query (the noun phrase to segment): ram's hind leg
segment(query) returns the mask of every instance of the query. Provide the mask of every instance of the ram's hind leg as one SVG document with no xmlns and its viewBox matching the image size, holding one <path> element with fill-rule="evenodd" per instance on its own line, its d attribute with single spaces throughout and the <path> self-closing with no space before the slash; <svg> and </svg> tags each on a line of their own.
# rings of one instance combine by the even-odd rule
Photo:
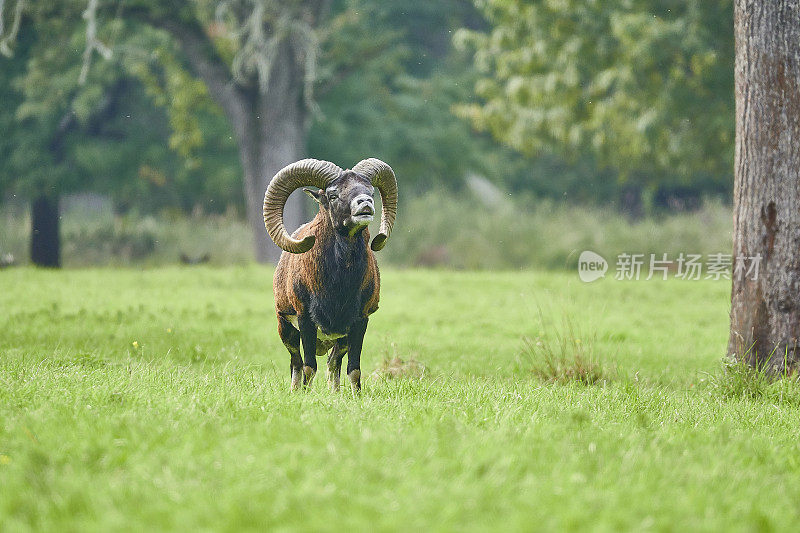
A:
<svg viewBox="0 0 800 533">
<path fill-rule="evenodd" d="M 347 353 L 348 347 L 347 337 L 339 337 L 336 341 L 328 356 L 327 363 L 327 378 L 331 391 L 335 392 L 339 390 L 340 382 L 340 373 L 343 356 Z"/>
<path fill-rule="evenodd" d="M 317 365 L 316 358 L 318 342 L 317 335 L 317 327 L 308 316 L 300 315 L 298 319 L 299 330 L 304 357 L 303 376 L 303 386 L 310 387 L 317 370 Z"/>
<path fill-rule="evenodd" d="M 279 315 L 278 318 L 278 330 L 280 338 L 290 354 L 291 386 L 292 391 L 298 390 L 301 386 L 303 382 L 303 362 L 300 351 L 300 346 L 301 342 L 300 333 L 287 319 Z"/>
</svg>

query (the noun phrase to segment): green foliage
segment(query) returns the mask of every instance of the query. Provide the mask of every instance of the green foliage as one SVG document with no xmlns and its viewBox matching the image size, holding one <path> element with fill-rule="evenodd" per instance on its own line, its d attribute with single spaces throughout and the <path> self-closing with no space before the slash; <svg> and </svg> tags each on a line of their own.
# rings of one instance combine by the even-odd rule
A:
<svg viewBox="0 0 800 533">
<path fill-rule="evenodd" d="M 453 31 L 468 22 L 475 11 L 467 2 L 451 0 L 440 5 L 415 2 L 366 2 L 353 0 L 338 3 L 321 53 L 318 103 L 322 111 L 317 117 L 309 135 L 309 152 L 316 157 L 326 158 L 351 166 L 363 157 L 374 156 L 391 163 L 407 194 L 442 186 L 459 189 L 468 174 L 481 174 L 496 182 L 518 184 L 527 180 L 529 162 L 524 163 L 486 138 L 475 134 L 467 124 L 451 112 L 454 105 L 470 97 L 470 88 L 474 80 L 468 71 L 466 61 L 451 49 L 450 40 Z M 342 79 L 336 75 L 343 72 L 350 74 Z"/>
<path fill-rule="evenodd" d="M 165 114 L 168 122 L 163 124 L 159 137 L 147 139 L 153 133 L 146 126 L 139 130 L 133 123 L 123 129 L 133 134 L 140 131 L 146 137 L 141 140 L 150 144 L 139 148 L 162 151 L 166 148 L 162 140 L 167 135 L 170 152 L 161 161 L 141 160 L 138 166 L 139 178 L 151 182 L 147 188 L 141 188 L 138 196 L 125 195 L 128 206 L 133 205 L 145 211 L 171 206 L 189 210 L 198 207 L 210 212 L 222 213 L 230 206 L 240 207 L 243 202 L 241 191 L 241 169 L 231 128 L 218 105 L 209 96 L 205 84 L 191 73 L 181 59 L 174 42 L 165 34 L 145 25 L 131 24 L 121 45 L 120 68 L 122 75 L 134 78 L 143 85 L 147 98 L 141 98 L 124 116 L 128 119 L 137 114 L 143 117 Z M 148 203 L 146 199 L 154 193 L 156 197 L 156 203 Z"/>
<path fill-rule="evenodd" d="M 70 164 L 64 153 L 64 138 L 80 119 L 86 124 L 88 117 L 72 111 L 67 104 L 74 97 L 84 103 L 97 97 L 96 86 L 86 87 L 86 93 L 76 95 L 78 63 L 70 65 L 69 58 L 74 51 L 68 30 L 71 20 L 81 15 L 68 5 L 46 7 L 38 6 L 37 12 L 45 14 L 51 22 L 34 28 L 26 24 L 23 28 L 22 44 L 13 57 L 0 59 L 6 66 L 2 82 L 5 91 L 13 94 L 9 101 L 18 104 L 3 111 L 14 133 L 9 140 L 10 156 L 5 162 L 6 178 L 0 187 L 29 196 L 45 192 L 57 194 L 68 189 L 80 180 L 80 176 Z M 64 43 L 64 46 L 51 46 L 53 42 Z"/>
<path fill-rule="evenodd" d="M 222 114 L 206 93 L 205 86 L 189 73 L 176 57 L 173 43 L 162 33 L 147 26 L 114 18 L 103 24 L 100 39 L 114 43 L 112 59 L 93 63 L 84 84 L 80 84 L 85 36 L 77 3 L 61 2 L 38 8 L 31 15 L 37 24 L 24 30 L 20 48 L 12 58 L 1 60 L 12 67 L 0 73 L 0 85 L 12 104 L 0 117 L 9 123 L 14 134 L 2 144 L 9 155 L 0 174 L 0 191 L 9 191 L 28 197 L 45 192 L 61 194 L 66 192 L 92 190 L 111 194 L 121 212 L 135 206 L 145 212 L 173 205 L 189 211 L 199 205 L 206 211 L 223 212 L 231 205 L 241 205 L 240 174 L 235 143 Z M 59 42 L 68 42 L 68 46 L 53 46 Z"/>
<path fill-rule="evenodd" d="M 31 2 L 14 58 L 2 60 L 1 95 L 12 104 L 0 119 L 14 135 L 0 141 L 0 190 L 29 196 L 44 191 L 96 190 L 111 193 L 122 212 L 133 207 L 146 212 L 169 206 L 218 212 L 242 205 L 240 163 L 230 125 L 169 34 L 158 27 L 175 20 L 202 36 L 242 90 L 254 90 L 267 68 L 253 57 L 267 56 L 277 43 L 269 31 L 258 33 L 253 24 L 258 3 L 263 27 L 296 44 L 306 79 L 306 99 L 312 108 L 307 153 L 349 166 L 368 154 L 391 162 L 403 183 L 402 199 L 426 190 L 460 190 L 466 176 L 478 174 L 513 191 L 577 202 L 610 202 L 620 197 L 619 177 L 645 193 L 645 206 L 669 203 L 665 196 L 729 190 L 731 151 L 731 35 L 720 21 L 730 19 L 730 2 L 684 4 L 638 0 L 613 6 L 587 1 L 524 3 L 499 0 L 473 3 L 463 0 L 439 2 L 340 0 L 333 2 L 327 22 L 310 30 L 303 18 L 313 3 L 200 0 L 182 4 L 134 0 L 123 5 L 99 1 L 97 38 L 114 52 L 110 60 L 93 60 L 84 84 L 79 83 L 86 40 L 85 1 Z M 457 38 L 471 53 L 465 54 L 450 46 L 457 28 L 466 28 Z"/>
<path fill-rule="evenodd" d="M 16 179 L 16 173 L 10 162 L 21 133 L 15 116 L 12 111 L 22 102 L 22 98 L 12 85 L 12 81 L 24 71 L 25 63 L 20 57 L 26 57 L 32 36 L 26 33 L 18 42 L 16 49 L 16 62 L 0 57 L 0 101 L 3 105 L 0 109 L 0 131 L 6 133 L 0 136 L 0 199 Z"/>
<path fill-rule="evenodd" d="M 204 142 L 203 134 L 197 112 L 213 106 L 209 99 L 204 83 L 190 74 L 175 56 L 172 44 L 164 35 L 156 34 L 159 38 L 157 43 L 144 43 L 143 49 L 153 50 L 143 58 L 137 54 L 126 57 L 125 66 L 130 73 L 142 82 L 153 102 L 165 109 L 169 117 L 171 132 L 169 146 L 186 159 L 189 167 L 196 166 L 197 162 L 192 160 L 192 156 Z M 129 42 L 128 46 L 138 46 Z"/>
<path fill-rule="evenodd" d="M 25 74 L 15 83 L 24 98 L 17 116 L 30 122 L 26 128 L 38 142 L 38 150 L 22 153 L 15 165 L 19 191 L 54 187 L 61 191 L 89 189 L 111 192 L 123 211 L 134 205 L 145 210 L 168 204 L 190 207 L 198 203 L 209 209 L 242 201 L 231 193 L 240 175 L 235 146 L 217 106 L 211 103 L 204 84 L 187 70 L 172 39 L 151 26 L 149 21 L 172 17 L 203 28 L 214 48 L 247 87 L 247 76 L 263 76 L 262 67 L 241 55 L 244 47 L 274 46 L 253 41 L 252 4 L 231 2 L 197 2 L 185 11 L 140 0 L 125 7 L 130 15 L 119 16 L 109 4 L 101 3 L 99 39 L 111 45 L 114 53 L 110 61 L 94 61 L 85 85 L 78 83 L 85 37 L 77 3 L 59 2 L 32 14 L 41 34 Z M 471 80 L 459 73 L 465 64 L 451 65 L 450 34 L 476 14 L 468 1 L 452 0 L 441 6 L 422 6 L 412 2 L 372 2 L 352 0 L 335 3 L 330 23 L 320 27 L 315 38 L 322 48 L 313 68 L 320 109 L 310 135 L 309 150 L 313 155 L 351 164 L 368 154 L 392 161 L 409 191 L 429 189 L 435 182 L 458 188 L 467 172 L 484 174 L 495 180 L 514 180 L 524 168 L 518 160 L 515 172 L 508 169 L 513 156 L 470 132 L 469 126 L 452 114 L 451 106 L 467 97 Z M 131 77 L 146 89 L 143 97 L 138 86 L 122 95 L 128 101 L 123 115 L 103 115 L 102 104 L 119 83 L 129 87 Z M 78 124 L 67 134 L 66 151 L 56 156 L 48 149 L 58 119 L 74 115 Z M 260 17 L 276 22 L 285 7 L 297 15 L 304 6 L 267 2 Z M 164 109 L 168 123 L 151 107 L 153 103 Z M 287 27 L 284 39 L 303 31 Z M 67 40 L 71 46 L 54 48 L 51 43 Z"/>
<path fill-rule="evenodd" d="M 467 126 L 450 112 L 450 107 L 457 97 L 453 94 L 464 94 L 447 78 L 417 79 L 402 75 L 392 80 L 391 85 L 383 85 L 356 77 L 344 82 L 321 101 L 329 111 L 318 119 L 311 131 L 308 151 L 318 157 L 351 166 L 364 157 L 377 157 L 391 163 L 397 175 L 401 177 L 404 189 L 408 194 L 440 186 L 459 188 L 468 173 L 490 174 L 493 179 L 499 174 L 491 165 L 486 143 L 474 137 Z"/>
<path fill-rule="evenodd" d="M 488 32 L 462 30 L 457 36 L 458 43 L 474 52 L 474 64 L 483 77 L 474 85 L 482 102 L 462 105 L 459 112 L 479 128 L 520 151 L 534 155 L 551 150 L 576 159 L 578 154 L 593 153 L 599 163 L 621 171 L 622 178 L 647 182 L 662 176 L 685 182 L 698 174 L 709 174 L 728 184 L 733 162 L 733 63 L 732 2 L 635 0 L 611 3 L 587 0 L 529 2 L 518 0 L 481 0 L 478 4 L 492 26 Z"/>
</svg>

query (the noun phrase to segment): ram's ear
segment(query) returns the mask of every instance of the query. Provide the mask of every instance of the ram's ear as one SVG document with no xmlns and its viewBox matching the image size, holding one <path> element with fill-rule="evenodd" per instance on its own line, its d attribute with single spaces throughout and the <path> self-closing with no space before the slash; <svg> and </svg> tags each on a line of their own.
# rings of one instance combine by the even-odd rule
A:
<svg viewBox="0 0 800 533">
<path fill-rule="evenodd" d="M 320 189 L 313 188 L 309 188 L 305 187 L 307 188 L 303 188 L 303 191 L 311 197 L 318 203 L 322 203 L 321 200 L 323 196 L 324 191 Z"/>
</svg>

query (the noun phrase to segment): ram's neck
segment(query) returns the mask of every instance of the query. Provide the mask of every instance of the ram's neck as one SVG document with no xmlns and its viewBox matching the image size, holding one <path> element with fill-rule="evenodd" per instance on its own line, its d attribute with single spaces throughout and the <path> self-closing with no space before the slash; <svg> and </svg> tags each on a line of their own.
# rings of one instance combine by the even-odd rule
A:
<svg viewBox="0 0 800 533">
<path fill-rule="evenodd" d="M 327 213 L 321 210 L 317 215 L 313 225 L 316 238 L 315 248 L 317 253 L 317 263 L 329 276 L 338 278 L 351 274 L 362 275 L 367 262 L 369 232 L 366 227 L 353 235 L 335 230 Z"/>
<path fill-rule="evenodd" d="M 337 264 L 349 267 L 355 266 L 355 265 L 366 261 L 368 234 L 368 230 L 364 228 L 352 236 L 343 234 L 339 232 L 334 232 L 333 246 L 332 247 Z"/>
</svg>

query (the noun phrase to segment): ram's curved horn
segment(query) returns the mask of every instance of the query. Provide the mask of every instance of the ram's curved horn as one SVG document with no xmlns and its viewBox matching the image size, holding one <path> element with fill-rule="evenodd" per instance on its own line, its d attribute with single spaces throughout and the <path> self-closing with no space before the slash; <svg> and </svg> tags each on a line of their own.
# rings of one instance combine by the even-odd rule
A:
<svg viewBox="0 0 800 533">
<path fill-rule="evenodd" d="M 341 173 L 341 168 L 330 162 L 313 159 L 305 159 L 286 166 L 275 175 L 270 182 L 265 194 L 263 212 L 265 226 L 270 236 L 277 246 L 286 251 L 293 253 L 305 253 L 313 247 L 316 236 L 310 235 L 301 240 L 294 239 L 288 234 L 283 221 L 283 210 L 288 197 L 295 189 L 305 186 L 312 186 L 323 189 Z"/>
<path fill-rule="evenodd" d="M 379 233 L 373 240 L 371 244 L 373 250 L 378 251 L 382 249 L 390 235 L 396 218 L 398 191 L 395 175 L 391 167 L 380 159 L 370 158 L 361 161 L 351 169 L 369 178 L 373 186 L 379 189 L 382 201 L 382 213 Z"/>
</svg>

